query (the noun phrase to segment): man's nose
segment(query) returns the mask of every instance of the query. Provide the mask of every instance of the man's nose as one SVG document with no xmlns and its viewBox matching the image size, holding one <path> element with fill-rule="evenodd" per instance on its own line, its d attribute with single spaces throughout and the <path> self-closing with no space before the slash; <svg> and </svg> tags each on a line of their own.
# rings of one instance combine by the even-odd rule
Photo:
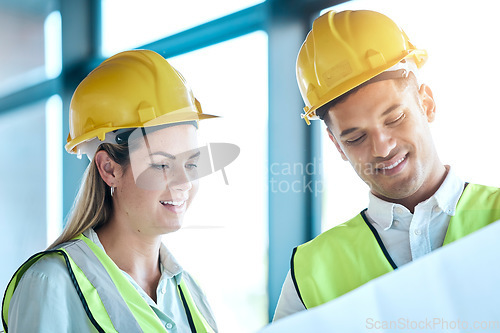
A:
<svg viewBox="0 0 500 333">
<path fill-rule="evenodd" d="M 387 157 L 390 153 L 396 146 L 396 142 L 388 132 L 381 130 L 377 130 L 372 133 L 372 155 L 375 157 L 383 157 L 381 158 Z"/>
</svg>

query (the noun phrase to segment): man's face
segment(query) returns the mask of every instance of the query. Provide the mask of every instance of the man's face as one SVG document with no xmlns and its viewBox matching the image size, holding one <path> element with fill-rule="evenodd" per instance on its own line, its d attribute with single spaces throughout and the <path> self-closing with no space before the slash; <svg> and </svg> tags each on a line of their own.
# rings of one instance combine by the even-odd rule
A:
<svg viewBox="0 0 500 333">
<path fill-rule="evenodd" d="M 435 189 L 436 181 L 432 171 L 441 165 L 433 144 L 428 123 L 434 120 L 435 106 L 430 88 L 423 84 L 417 92 L 417 86 L 410 83 L 404 88 L 393 80 L 385 80 L 370 84 L 361 88 L 346 99 L 329 110 L 329 135 L 344 160 L 349 161 L 359 176 L 370 188 L 373 194 L 387 200 L 397 200 L 407 198 L 419 191 L 420 195 Z"/>
</svg>

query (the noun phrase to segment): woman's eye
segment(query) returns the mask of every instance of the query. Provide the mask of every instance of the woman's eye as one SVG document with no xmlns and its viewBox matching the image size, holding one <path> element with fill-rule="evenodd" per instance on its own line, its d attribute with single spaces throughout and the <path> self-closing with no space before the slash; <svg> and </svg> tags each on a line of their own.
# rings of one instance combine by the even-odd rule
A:
<svg viewBox="0 0 500 333">
<path fill-rule="evenodd" d="M 151 167 L 155 169 L 162 170 L 164 170 L 169 169 L 169 165 L 168 164 L 164 164 L 158 163 L 160 164 L 151 164 Z"/>
<path fill-rule="evenodd" d="M 403 120 L 404 120 L 406 116 L 405 113 L 401 113 L 398 117 L 393 120 L 388 122 L 387 125 L 395 125 L 397 124 Z"/>
</svg>

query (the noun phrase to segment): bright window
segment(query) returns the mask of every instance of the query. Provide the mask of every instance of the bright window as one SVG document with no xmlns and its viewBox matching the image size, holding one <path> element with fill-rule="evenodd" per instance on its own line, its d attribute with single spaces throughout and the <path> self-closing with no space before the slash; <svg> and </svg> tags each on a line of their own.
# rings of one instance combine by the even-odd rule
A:
<svg viewBox="0 0 500 333">
<path fill-rule="evenodd" d="M 61 17 L 58 11 L 52 11 L 48 10 L 54 6 L 54 1 L 35 2 L 19 1 L 0 4 L 0 97 L 32 85 L 42 82 L 47 79 L 55 78 L 60 74 L 62 65 L 61 56 Z"/>
<path fill-rule="evenodd" d="M 500 31 L 500 22 L 498 18 L 497 3 L 486 0 L 476 0 L 469 6 L 460 5 L 457 1 L 448 0 L 436 1 L 432 0 L 412 1 L 390 0 L 358 0 L 331 7 L 337 11 L 348 9 L 370 9 L 379 11 L 390 17 L 403 28 L 414 45 L 427 50 L 429 55 L 428 61 L 421 70 L 422 81 L 431 87 L 437 104 L 437 118 L 431 126 L 435 143 L 443 163 L 451 165 L 464 180 L 494 186 L 500 186 L 500 179 L 497 168 L 500 158 L 496 152 L 498 125 L 500 118 L 500 108 L 498 102 L 498 79 L 500 75 L 500 67 L 495 64 L 495 56 L 500 53 L 500 44 L 496 42 L 496 32 Z M 322 229 L 325 230 L 352 217 L 368 204 L 367 187 L 357 176 L 347 162 L 343 162 L 325 133 L 323 137 L 325 190 Z"/>
<path fill-rule="evenodd" d="M 2 254 L 2 268 L 0 272 L 0 289 L 4 290 L 12 275 L 22 262 L 36 252 L 44 250 L 60 233 L 62 226 L 62 184 L 62 153 L 61 140 L 62 104 L 59 96 L 54 96 L 46 100 L 4 113 L 0 114 L 0 159 L 0 225 L 0 229 L 3 236 L 0 245 L 0 250 Z"/>
<path fill-rule="evenodd" d="M 224 0 L 206 1 L 202 0 L 180 1 L 150 0 L 135 1 L 129 0 L 102 0 L 102 34 L 103 46 L 102 51 L 105 56 L 109 56 L 119 51 L 140 46 L 218 18 L 257 4 L 264 0 Z"/>
<path fill-rule="evenodd" d="M 61 140 L 63 136 L 62 130 L 63 128 L 63 119 L 62 115 L 63 109 L 62 101 L 59 95 L 54 95 L 47 100 L 45 107 L 45 131 L 46 153 L 46 219 L 47 223 L 46 232 L 47 245 L 52 244 L 62 231 L 63 221 L 63 209 L 62 204 L 63 200 L 62 195 L 63 189 L 62 178 L 63 172 L 62 167 L 63 163 L 62 159 L 63 151 Z"/>
</svg>

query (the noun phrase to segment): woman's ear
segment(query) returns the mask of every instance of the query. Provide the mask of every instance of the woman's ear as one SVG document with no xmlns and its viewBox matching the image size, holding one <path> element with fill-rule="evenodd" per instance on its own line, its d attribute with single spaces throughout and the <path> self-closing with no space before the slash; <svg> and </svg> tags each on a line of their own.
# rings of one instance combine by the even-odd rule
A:
<svg viewBox="0 0 500 333">
<path fill-rule="evenodd" d="M 118 163 L 113 160 L 106 151 L 100 149 L 95 155 L 94 160 L 96 164 L 98 170 L 101 177 L 108 186 L 113 187 L 117 187 L 117 177 L 121 169 Z"/>
</svg>

